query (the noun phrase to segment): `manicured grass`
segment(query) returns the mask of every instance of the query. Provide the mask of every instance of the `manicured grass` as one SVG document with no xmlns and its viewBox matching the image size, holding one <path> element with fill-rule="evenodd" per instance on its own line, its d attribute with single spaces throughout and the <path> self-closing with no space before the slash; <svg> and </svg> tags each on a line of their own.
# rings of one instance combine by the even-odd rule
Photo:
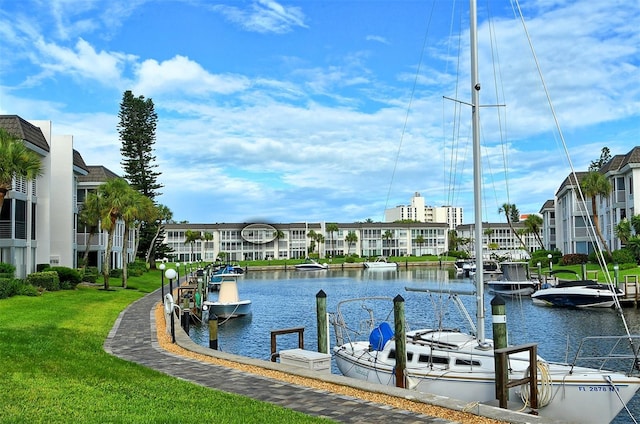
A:
<svg viewBox="0 0 640 424">
<path fill-rule="evenodd" d="M 0 301 L 0 357 L 3 365 L 0 374 L 0 423 L 263 423 L 314 423 L 329 422 L 248 398 L 216 391 L 170 377 L 155 371 L 114 357 L 104 351 L 103 344 L 118 315 L 128 304 L 158 287 L 160 283 L 159 270 L 129 280 L 129 289 L 123 290 L 118 279 L 111 280 L 112 290 L 106 291 L 93 287 L 80 287 L 76 290 L 46 293 L 38 297 L 14 297 Z"/>
</svg>

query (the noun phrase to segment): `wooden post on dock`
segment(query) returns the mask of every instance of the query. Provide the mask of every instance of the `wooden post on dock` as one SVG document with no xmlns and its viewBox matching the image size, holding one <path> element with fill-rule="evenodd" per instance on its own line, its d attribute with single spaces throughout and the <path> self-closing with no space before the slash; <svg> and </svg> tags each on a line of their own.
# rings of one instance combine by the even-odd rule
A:
<svg viewBox="0 0 640 424">
<path fill-rule="evenodd" d="M 406 340 L 404 304 L 404 299 L 399 294 L 393 299 L 394 305 L 394 315 L 395 337 L 396 363 L 395 371 L 396 387 L 402 388 L 406 388 L 405 372 L 406 368 Z"/>
<path fill-rule="evenodd" d="M 210 317 L 208 322 L 209 330 L 209 348 L 216 350 L 218 349 L 218 321 L 216 315 Z"/>
<path fill-rule="evenodd" d="M 506 313 L 506 308 L 504 299 L 500 295 L 496 295 L 491 301 L 492 315 L 492 323 L 494 345 L 494 349 L 500 349 L 508 346 L 507 336 Z"/>
<path fill-rule="evenodd" d="M 317 324 L 318 344 L 318 352 L 327 354 L 328 350 L 327 343 L 328 345 L 327 322 L 327 304 L 326 293 L 321 289 L 316 295 Z"/>
</svg>

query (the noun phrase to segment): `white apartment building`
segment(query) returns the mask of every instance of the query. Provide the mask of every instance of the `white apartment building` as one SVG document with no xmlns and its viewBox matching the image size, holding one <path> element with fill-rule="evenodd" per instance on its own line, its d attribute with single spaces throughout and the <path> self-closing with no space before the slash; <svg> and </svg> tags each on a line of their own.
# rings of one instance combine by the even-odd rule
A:
<svg viewBox="0 0 640 424">
<path fill-rule="evenodd" d="M 622 247 L 620 241 L 615 235 L 615 227 L 625 218 L 629 219 L 640 211 L 640 197 L 634 197 L 634 193 L 640 189 L 640 146 L 636 146 L 626 154 L 613 156 L 611 160 L 604 165 L 600 171 L 608 178 L 611 184 L 611 191 L 608 196 L 597 196 L 596 205 L 600 229 L 610 250 L 616 250 Z M 576 172 L 575 177 L 572 173 L 563 181 L 555 195 L 554 204 L 555 220 L 544 220 L 544 233 L 555 234 L 556 242 L 555 247 L 564 254 L 575 253 L 588 254 L 594 251 L 595 236 L 594 232 L 590 230 L 592 213 L 591 200 L 586 198 L 586 202 L 580 202 L 576 178 L 580 181 L 588 172 Z M 554 248 L 553 244 L 549 243 L 546 248 Z"/>
<path fill-rule="evenodd" d="M 463 222 L 463 213 L 461 207 L 443 206 L 439 207 L 427 206 L 425 202 L 425 198 L 421 196 L 419 192 L 415 192 L 410 205 L 399 205 L 394 208 L 385 209 L 385 222 L 393 222 L 405 220 L 412 220 L 426 223 L 430 222 L 435 223 L 448 223 L 449 229 L 453 230 Z"/>
<path fill-rule="evenodd" d="M 322 223 L 256 224 L 237 223 L 233 224 L 165 224 L 165 243 L 174 250 L 174 260 L 179 262 L 204 260 L 213 261 L 223 252 L 227 261 L 278 259 L 301 259 L 312 253 L 319 254 L 320 258 L 329 259 L 334 256 L 346 256 L 354 254 L 360 257 L 389 256 L 405 256 L 440 255 L 448 249 L 448 224 L 441 223 L 336 223 L 338 230 L 333 232 L 327 231 L 327 222 Z M 185 234 L 187 230 L 213 235 L 210 240 L 201 239 L 185 245 Z M 324 236 L 324 241 L 319 245 L 308 235 L 312 232 Z"/>
<path fill-rule="evenodd" d="M 77 268 L 80 252 L 84 252 L 84 244 L 78 244 L 77 216 L 79 208 L 77 194 L 83 190 L 79 188 L 79 180 L 89 175 L 90 171 L 79 152 L 74 149 L 72 135 L 59 135 L 54 133 L 52 121 L 40 120 L 28 121 L 16 115 L 0 115 L 0 126 L 19 139 L 30 149 L 41 157 L 42 174 L 30 183 L 20 177 L 13 180 L 12 187 L 4 201 L 0 217 L 0 262 L 10 263 L 16 267 L 16 278 L 24 278 L 29 274 L 36 271 L 39 264 Z M 122 261 L 119 257 L 113 260 L 114 266 L 121 267 Z M 122 251 L 121 244 L 113 250 Z"/>
<path fill-rule="evenodd" d="M 507 223 L 483 223 L 483 238 L 482 242 L 483 250 L 483 258 L 488 259 L 494 255 L 498 257 L 506 257 L 512 260 L 525 260 L 529 259 L 532 252 L 541 248 L 541 247 L 534 234 L 521 234 L 520 237 L 526 247 L 524 247 L 512 229 Z M 471 257 L 476 257 L 475 246 L 475 224 L 464 224 L 457 227 L 457 237 L 471 241 L 459 250 L 466 250 Z M 521 221 L 512 224 L 514 231 L 519 232 L 525 228 L 525 224 Z"/>
</svg>

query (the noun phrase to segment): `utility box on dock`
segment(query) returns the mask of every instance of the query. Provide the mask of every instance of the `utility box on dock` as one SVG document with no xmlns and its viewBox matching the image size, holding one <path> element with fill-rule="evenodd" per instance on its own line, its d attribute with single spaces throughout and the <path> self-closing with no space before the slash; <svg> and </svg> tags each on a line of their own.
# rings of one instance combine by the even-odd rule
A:
<svg viewBox="0 0 640 424">
<path fill-rule="evenodd" d="M 325 373 L 331 373 L 331 355 L 302 349 L 293 349 L 280 351 L 280 363 L 304 368 Z"/>
</svg>

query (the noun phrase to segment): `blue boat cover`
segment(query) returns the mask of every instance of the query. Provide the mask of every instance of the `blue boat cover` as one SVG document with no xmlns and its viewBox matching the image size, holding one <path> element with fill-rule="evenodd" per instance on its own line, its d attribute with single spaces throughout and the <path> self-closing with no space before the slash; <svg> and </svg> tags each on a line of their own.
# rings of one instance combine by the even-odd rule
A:
<svg viewBox="0 0 640 424">
<path fill-rule="evenodd" d="M 370 344 L 373 350 L 382 351 L 387 342 L 393 338 L 394 333 L 388 322 L 383 322 L 371 331 L 369 339 Z"/>
</svg>

